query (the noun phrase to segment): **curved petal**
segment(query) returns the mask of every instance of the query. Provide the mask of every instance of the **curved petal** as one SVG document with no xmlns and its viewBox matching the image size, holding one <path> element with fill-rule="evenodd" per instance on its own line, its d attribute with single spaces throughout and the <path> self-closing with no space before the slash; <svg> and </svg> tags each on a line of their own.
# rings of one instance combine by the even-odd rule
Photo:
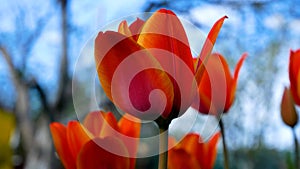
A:
<svg viewBox="0 0 300 169">
<path fill-rule="evenodd" d="M 83 122 L 83 126 L 91 133 L 95 136 L 95 137 L 100 136 L 101 131 L 103 124 L 103 119 L 102 115 L 100 111 L 93 111 L 95 112 L 90 112 L 85 118 Z"/>
<path fill-rule="evenodd" d="M 201 169 L 201 168 L 193 155 L 190 154 L 183 149 L 182 148 L 176 149 L 178 148 L 174 148 L 170 150 L 169 149 L 168 156 L 168 168 L 171 169 Z"/>
<path fill-rule="evenodd" d="M 123 21 L 119 24 L 118 31 L 120 33 L 128 37 L 132 36 L 132 34 L 128 26 L 127 21 L 123 20 L 125 21 Z"/>
<path fill-rule="evenodd" d="M 97 143 L 105 144 L 109 145 L 112 149 L 116 149 L 119 151 L 123 151 L 122 155 L 123 154 L 125 154 L 127 150 L 125 146 L 121 141 L 114 137 L 107 137 L 103 139 L 97 138 L 86 143 L 83 147 L 78 156 L 77 163 L 77 168 L 80 169 L 106 169 L 110 168 L 115 169 L 129 169 L 129 158 L 124 157 L 120 156 L 117 155 L 107 151 L 98 145 Z"/>
<path fill-rule="evenodd" d="M 141 30 L 143 25 L 144 25 L 145 22 L 139 18 L 138 18 L 131 24 L 130 24 L 129 28 L 132 34 L 135 41 L 137 41 Z"/>
<path fill-rule="evenodd" d="M 146 48 L 156 48 L 165 49 L 175 54 L 183 60 L 189 66 L 191 70 L 194 70 L 193 65 L 192 57 L 187 37 L 184 29 L 180 21 L 176 15 L 172 11 L 164 9 L 160 9 L 153 14 L 145 23 L 140 33 L 141 34 L 138 40 L 139 44 Z"/>
<path fill-rule="evenodd" d="M 206 150 L 206 156 L 209 157 L 210 160 L 207 160 L 207 165 L 208 167 L 206 168 L 213 168 L 214 164 L 216 160 L 217 154 L 217 147 L 218 141 L 221 135 L 221 134 L 222 133 L 218 132 L 206 143 L 205 144 L 207 145 Z M 201 156 L 196 156 L 199 157 Z"/>
<path fill-rule="evenodd" d="M 129 115 L 130 114 L 124 114 L 121 119 L 120 119 L 118 123 L 119 129 L 120 132 L 125 135 L 130 137 L 139 138 L 140 134 L 141 126 L 140 120 L 134 117 Z"/>
<path fill-rule="evenodd" d="M 54 122 L 50 124 L 50 129 L 55 148 L 62 163 L 66 169 L 76 169 L 76 160 L 71 154 L 71 150 L 70 150 L 67 138 L 67 130 L 65 126 L 59 123 L 55 122 Z"/>
<path fill-rule="evenodd" d="M 235 68 L 234 75 L 234 80 L 237 81 L 239 73 L 240 70 L 243 64 L 243 63 L 247 57 L 248 55 L 249 54 L 246 53 L 242 54 L 242 55 L 237 64 Z"/>
<path fill-rule="evenodd" d="M 137 43 L 145 48 L 158 60 L 162 67 L 169 75 L 172 80 L 174 92 L 174 102 L 173 107 L 172 114 L 175 118 L 185 112 L 187 108 L 191 105 L 193 95 L 196 89 L 193 84 L 194 80 L 194 71 L 193 60 L 186 33 L 179 19 L 172 11 L 164 9 L 160 9 L 153 14 L 144 24 L 138 39 Z"/>
<path fill-rule="evenodd" d="M 137 117 L 143 118 L 144 116 L 151 117 L 157 112 L 161 113 L 161 108 L 157 108 L 155 104 L 151 105 L 148 98 L 153 89 L 160 89 L 165 94 L 166 98 L 158 96 L 153 100 L 159 103 L 164 101 L 168 102 L 162 112 L 167 113 L 171 111 L 173 100 L 173 86 L 167 74 L 163 70 L 157 60 L 147 52 L 144 48 L 140 46 L 131 38 L 120 34 L 116 32 L 108 32 L 110 31 L 104 33 L 100 32 L 97 37 L 95 43 L 95 57 L 99 79 L 106 94 L 113 103 L 125 112 L 127 112 Z M 150 108 L 152 108 L 150 112 L 144 112 Z"/>
<path fill-rule="evenodd" d="M 184 138 L 180 143 L 179 147 L 183 149 L 194 157 L 196 157 L 198 163 L 201 168 L 213 168 L 215 162 L 217 149 L 217 143 L 220 136 L 220 133 L 216 133 L 208 142 L 203 142 L 201 138 L 198 134 L 192 133 L 191 133 L 184 137 Z"/>
<path fill-rule="evenodd" d="M 300 48 L 299 50 L 293 51 L 291 50 L 290 54 L 289 71 L 289 76 L 291 88 L 292 95 L 296 104 L 300 106 Z"/>
<path fill-rule="evenodd" d="M 225 16 L 224 16 L 215 23 L 209 33 L 205 42 L 198 58 L 197 65 L 195 70 L 195 74 L 197 82 L 199 83 L 200 81 L 205 68 L 203 64 L 201 63 L 205 63 L 211 53 L 212 50 L 215 43 L 217 37 L 219 33 L 225 19 L 229 17 Z"/>
<path fill-rule="evenodd" d="M 100 137 L 103 137 L 115 135 L 114 133 L 117 132 L 119 132 L 119 129 L 117 119 L 115 117 L 112 112 L 108 112 L 108 113 L 101 112 L 102 117 L 104 121 L 103 125 L 101 130 Z"/>
<path fill-rule="evenodd" d="M 289 89 L 285 88 L 282 98 L 281 105 L 281 116 L 284 123 L 289 126 L 293 128 L 297 123 L 298 121 L 298 116 L 296 110 L 295 111 L 294 101 L 292 97 L 291 93 Z"/>
<path fill-rule="evenodd" d="M 144 23 L 144 21 L 138 18 L 132 23 L 129 27 L 127 23 L 125 20 L 120 23 L 118 28 L 118 32 L 128 37 L 132 37 L 136 42 L 137 40 L 140 32 Z"/>
<path fill-rule="evenodd" d="M 197 151 L 198 143 L 199 145 L 201 141 L 202 143 L 202 140 L 199 134 L 194 133 L 190 133 L 188 134 L 181 140 L 177 146 L 178 147 L 182 148 L 190 154 L 191 154 L 195 155 Z"/>
<path fill-rule="evenodd" d="M 68 155 L 72 155 L 74 159 L 77 159 L 78 154 L 81 149 L 85 143 L 92 139 L 88 135 L 87 130 L 83 129 L 85 128 L 78 122 L 76 121 L 72 121 L 68 123 L 66 131 L 68 141 L 71 154 Z"/>
<path fill-rule="evenodd" d="M 239 72 L 243 64 L 243 63 L 247 57 L 247 53 L 244 53 L 239 60 L 236 66 L 234 73 L 233 82 L 231 88 L 228 92 L 229 92 L 228 95 L 227 99 L 228 101 L 226 103 L 225 110 L 223 111 L 227 112 L 231 106 L 234 100 L 235 96 L 236 89 L 237 83 Z"/>
<path fill-rule="evenodd" d="M 90 132 L 96 137 L 104 137 L 108 136 L 115 135 L 116 132 L 120 132 L 119 131 L 118 123 L 115 117 L 112 113 L 112 112 L 95 111 L 90 113 L 86 116 L 86 117 L 83 123 L 83 124 L 89 132 Z"/>
<path fill-rule="evenodd" d="M 197 109 L 202 113 L 207 114 L 211 113 L 216 116 L 218 113 L 222 113 L 230 107 L 229 100 L 233 82 L 233 78 L 231 77 L 229 67 L 224 57 L 219 54 L 214 53 L 216 54 L 212 54 L 206 63 L 204 63 L 205 69 L 203 73 L 203 76 L 199 84 L 198 89 L 199 94 L 200 98 L 199 108 L 195 107 Z M 192 105 L 196 105 L 195 103 Z"/>
<path fill-rule="evenodd" d="M 189 67 L 192 72 L 194 72 L 193 62 L 191 52 L 189 46 L 188 40 L 184 29 L 180 21 L 176 15 L 172 11 L 164 9 L 160 9 L 153 14 L 144 24 L 137 42 L 145 48 L 156 48 L 166 50 L 174 54 L 178 57 L 185 62 L 185 64 Z M 181 68 L 175 66 L 181 65 L 171 60 L 170 64 L 173 64 L 175 71 L 180 72 Z"/>
</svg>

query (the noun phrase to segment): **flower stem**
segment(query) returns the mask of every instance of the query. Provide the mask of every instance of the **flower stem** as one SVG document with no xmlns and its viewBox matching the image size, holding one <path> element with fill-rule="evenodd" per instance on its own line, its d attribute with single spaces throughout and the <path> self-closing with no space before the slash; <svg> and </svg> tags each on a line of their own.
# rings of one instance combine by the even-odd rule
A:
<svg viewBox="0 0 300 169">
<path fill-rule="evenodd" d="M 225 132 L 223 122 L 221 117 L 219 123 L 220 127 L 222 136 L 223 149 L 224 163 L 224 167 L 225 169 L 229 169 L 229 164 L 228 153 L 226 143 L 225 136 Z"/>
<path fill-rule="evenodd" d="M 162 128 L 160 128 L 159 145 L 159 153 L 160 151 L 159 158 L 159 169 L 167 169 L 168 159 L 168 150 L 167 152 L 168 148 L 168 129 Z"/>
<path fill-rule="evenodd" d="M 297 138 L 295 130 L 295 128 L 292 128 L 294 140 L 295 148 L 295 167 L 296 169 L 300 169 L 299 166 L 300 168 L 299 163 L 299 147 Z"/>
</svg>

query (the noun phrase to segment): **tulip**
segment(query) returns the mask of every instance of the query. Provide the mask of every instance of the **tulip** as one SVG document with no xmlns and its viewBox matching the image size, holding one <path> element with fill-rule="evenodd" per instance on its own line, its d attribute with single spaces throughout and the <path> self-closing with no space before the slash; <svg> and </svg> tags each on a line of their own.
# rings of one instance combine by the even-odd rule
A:
<svg viewBox="0 0 300 169">
<path fill-rule="evenodd" d="M 134 169 L 135 165 L 135 158 L 128 158 L 136 156 L 137 146 L 137 142 L 124 139 L 124 138 L 129 137 L 139 138 L 140 129 L 140 123 L 135 122 L 128 120 L 128 116 L 126 114 L 118 123 L 112 113 L 106 113 L 99 111 L 101 112 L 92 112 L 87 116 L 82 124 L 77 121 L 70 121 L 66 127 L 62 123 L 55 122 L 50 124 L 50 129 L 55 147 L 62 163 L 66 169 L 76 169 L 97 168 Z M 127 137 L 123 137 L 114 133 L 118 133 Z M 121 153 L 118 155 L 114 152 Z"/>
<path fill-rule="evenodd" d="M 295 108 L 294 101 L 291 95 L 290 89 L 285 88 L 284 93 L 282 97 L 281 108 L 281 116 L 284 123 L 289 126 L 293 128 L 297 123 L 298 121 L 298 116 Z"/>
<path fill-rule="evenodd" d="M 207 59 L 212 49 L 224 21 L 227 17 L 225 16 L 216 22 L 209 33 L 201 52 L 198 57 L 197 66 L 194 67 L 193 59 L 185 31 L 178 17 L 172 11 L 164 9 L 161 9 L 153 13 L 146 21 L 138 19 L 129 26 L 126 21 L 122 21 L 119 26 L 118 32 L 113 31 L 99 32 L 95 40 L 94 56 L 99 79 L 103 89 L 110 100 L 121 110 L 143 120 L 155 120 L 160 128 L 160 152 L 164 152 L 160 154 L 159 165 L 160 169 L 167 167 L 167 152 L 164 151 L 168 147 L 167 138 L 167 130 L 172 119 L 177 117 L 184 113 L 192 104 L 197 94 L 197 84 L 201 79 L 203 72 L 203 64 Z"/>
<path fill-rule="evenodd" d="M 198 108 L 196 107 L 201 113 L 205 114 L 209 114 L 218 115 L 221 113 L 226 113 L 229 109 L 233 103 L 235 96 L 236 89 L 239 72 L 242 65 L 248 54 L 243 54 L 236 66 L 233 77 L 231 74 L 229 67 L 226 61 L 222 55 L 217 53 L 215 53 L 210 56 L 208 60 L 205 64 L 205 69 L 201 80 L 198 87 L 198 91 L 200 96 L 200 103 Z"/>
<path fill-rule="evenodd" d="M 205 64 L 204 62 L 204 72 L 200 82 L 198 86 L 198 90 L 200 99 L 195 101 L 200 101 L 200 103 L 194 103 L 193 106 L 195 108 L 201 113 L 206 114 L 211 114 L 217 116 L 215 117 L 220 117 L 222 113 L 226 113 L 229 109 L 233 103 L 235 96 L 236 89 L 239 72 L 243 63 L 247 56 L 247 54 L 243 54 L 237 64 L 233 76 L 231 75 L 229 67 L 224 57 L 220 54 L 214 52 L 209 58 Z M 227 169 L 229 168 L 229 162 L 226 144 L 225 137 L 225 131 L 222 119 L 220 118 L 219 124 L 222 135 L 222 139 L 224 156 L 224 168 Z"/>
<path fill-rule="evenodd" d="M 150 18 L 145 21 L 138 19 L 128 26 L 126 21 L 121 22 L 117 32 L 112 31 L 100 32 L 95 41 L 95 50 L 94 52 L 98 76 L 105 93 L 114 104 L 123 111 L 141 119 L 150 120 L 157 120 L 167 128 L 170 121 L 185 112 L 191 105 L 197 92 L 197 86 L 196 82 L 199 82 L 203 71 L 202 66 L 202 62 L 210 53 L 224 20 L 226 16 L 217 21 L 211 30 L 199 56 L 200 60 L 195 68 L 193 64 L 193 59 L 186 34 L 180 21 L 172 11 L 164 9 L 160 9 L 153 14 Z"/>
<path fill-rule="evenodd" d="M 300 49 L 293 51 L 291 50 L 290 54 L 289 71 L 289 76 L 291 88 L 291 92 L 294 100 L 297 105 L 300 106 Z"/>
<path fill-rule="evenodd" d="M 300 49 L 299 49 L 295 51 L 290 51 L 289 72 L 290 86 L 290 92 L 289 91 L 289 90 L 285 90 L 282 101 L 281 110 L 282 118 L 284 122 L 292 128 L 295 145 L 295 168 L 299 168 L 300 164 L 299 155 L 298 141 L 295 130 L 294 126 L 297 124 L 298 120 L 298 116 L 294 106 L 294 104 L 300 106 Z M 291 92 L 292 98 L 288 96 L 290 96 L 289 92 L 290 94 Z"/>
<path fill-rule="evenodd" d="M 202 138 L 197 134 L 193 133 L 189 133 L 191 134 L 186 135 L 178 144 L 171 149 L 169 151 L 169 161 L 168 165 L 169 169 L 212 169 L 214 165 L 216 159 L 217 151 L 217 145 L 220 135 L 220 133 L 216 133 L 209 141 L 205 142 L 203 142 Z M 170 144 L 172 144 L 172 141 L 170 141 Z"/>
</svg>

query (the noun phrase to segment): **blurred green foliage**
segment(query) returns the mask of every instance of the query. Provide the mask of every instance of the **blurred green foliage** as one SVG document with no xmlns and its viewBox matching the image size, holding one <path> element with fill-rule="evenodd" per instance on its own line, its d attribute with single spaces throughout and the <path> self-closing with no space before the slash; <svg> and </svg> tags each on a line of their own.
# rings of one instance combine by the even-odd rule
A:
<svg viewBox="0 0 300 169">
<path fill-rule="evenodd" d="M 289 169 L 294 169 L 293 165 L 293 158 L 290 152 L 285 150 L 281 150 L 271 149 L 267 147 L 263 146 L 258 147 L 260 148 L 240 148 L 230 151 L 229 156 L 230 154 L 230 169 L 280 169 L 284 168 Z M 221 152 L 219 152 L 214 168 L 215 169 L 222 169 L 223 167 L 223 156 Z"/>
<path fill-rule="evenodd" d="M 13 168 L 12 163 L 12 159 L 13 151 L 10 145 L 10 141 L 14 130 L 15 128 L 15 120 L 13 115 L 4 111 L 0 109 L 0 126 L 1 124 L 0 131 L 0 169 L 11 169 Z"/>
</svg>

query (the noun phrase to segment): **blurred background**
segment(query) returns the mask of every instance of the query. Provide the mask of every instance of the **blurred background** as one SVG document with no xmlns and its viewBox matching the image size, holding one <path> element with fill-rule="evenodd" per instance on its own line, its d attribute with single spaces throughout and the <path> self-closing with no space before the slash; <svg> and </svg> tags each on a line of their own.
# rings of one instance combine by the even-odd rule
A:
<svg viewBox="0 0 300 169">
<path fill-rule="evenodd" d="M 291 130 L 282 121 L 280 115 L 280 103 L 284 87 L 289 86 L 288 73 L 288 65 L 290 49 L 295 50 L 300 47 L 300 3 L 296 0 L 283 1 L 277 0 L 216 0 L 208 1 L 192 0 L 188 1 L 180 0 L 127 0 L 103 0 L 99 1 L 61 0 L 33 1 L 27 0 L 0 0 L 0 137 L 0 169 L 20 168 L 33 169 L 56 169 L 63 168 L 55 155 L 49 130 L 49 122 L 58 121 L 66 124 L 70 119 L 76 119 L 72 97 L 72 85 L 73 71 L 78 57 L 85 43 L 103 27 L 110 22 L 125 16 L 142 12 L 153 12 L 160 8 L 170 9 L 183 18 L 188 20 L 204 32 L 208 32 L 215 21 L 226 14 L 229 18 L 225 22 L 217 40 L 215 49 L 224 55 L 229 63 L 232 71 L 243 52 L 247 52 L 249 56 L 245 62 L 240 73 L 235 103 L 228 113 L 224 115 L 224 123 L 227 134 L 226 136 L 232 168 L 288 168 L 293 158 L 293 139 Z M 223 160 L 220 146 L 215 168 L 222 168 Z M 103 101 L 102 106 L 107 109 L 112 108 L 111 103 Z M 172 131 L 179 133 L 184 126 L 177 125 Z M 300 138 L 300 128 L 298 123 L 295 130 L 298 138 Z"/>
</svg>

